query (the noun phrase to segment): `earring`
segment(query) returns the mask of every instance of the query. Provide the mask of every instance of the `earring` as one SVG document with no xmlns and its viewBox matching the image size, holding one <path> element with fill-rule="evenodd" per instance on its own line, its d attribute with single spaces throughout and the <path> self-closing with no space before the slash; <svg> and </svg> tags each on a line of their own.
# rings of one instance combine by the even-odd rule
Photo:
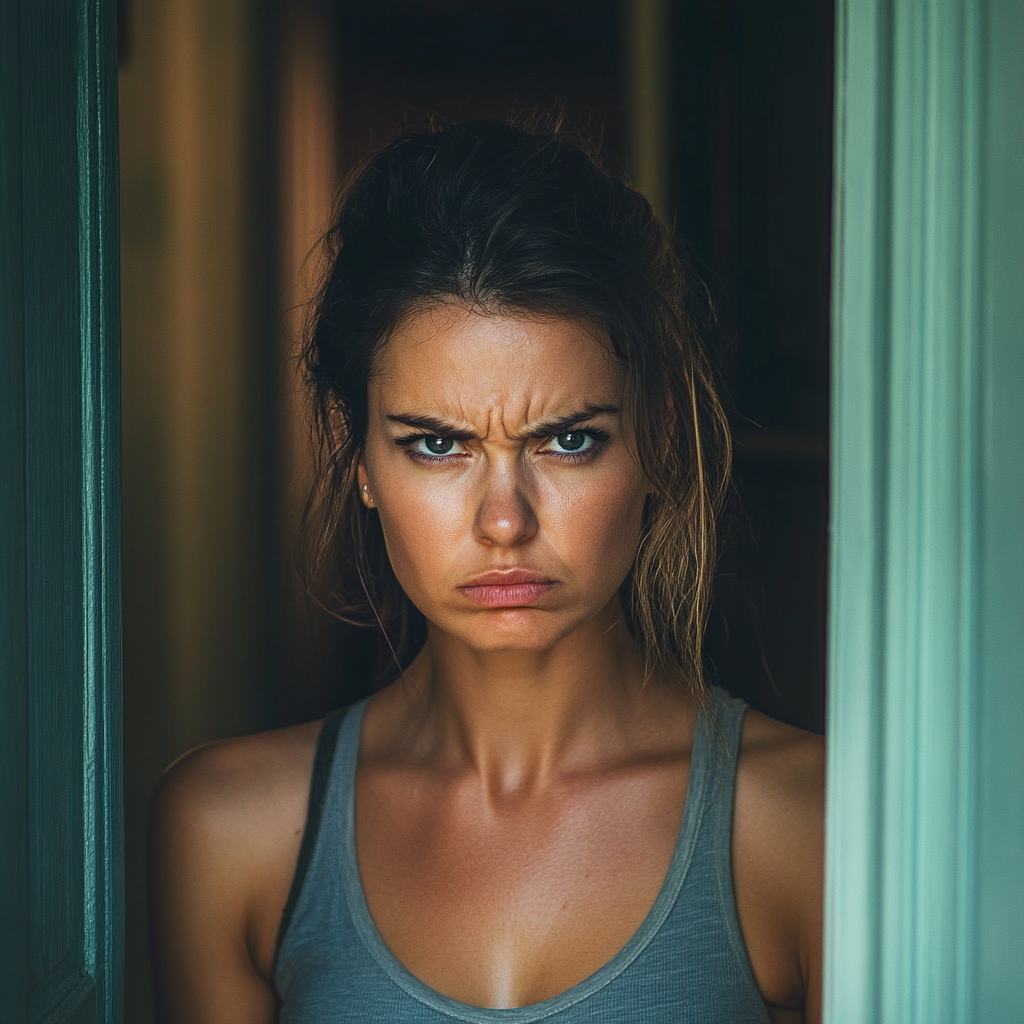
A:
<svg viewBox="0 0 1024 1024">
<path fill-rule="evenodd" d="M 369 505 L 373 505 L 373 500 L 369 493 L 367 484 L 363 484 L 361 489 L 365 502 Z"/>
</svg>

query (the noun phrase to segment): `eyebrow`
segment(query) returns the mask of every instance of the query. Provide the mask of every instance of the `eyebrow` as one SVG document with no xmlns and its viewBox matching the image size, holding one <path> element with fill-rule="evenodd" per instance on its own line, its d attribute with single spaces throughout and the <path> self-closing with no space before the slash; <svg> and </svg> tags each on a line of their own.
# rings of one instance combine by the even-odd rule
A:
<svg viewBox="0 0 1024 1024">
<path fill-rule="evenodd" d="M 588 405 L 569 415 L 556 419 L 543 420 L 527 426 L 522 436 L 531 439 L 541 439 L 557 435 L 568 431 L 582 422 L 606 414 L 617 414 L 620 410 L 617 406 L 594 405 Z"/>
<path fill-rule="evenodd" d="M 476 436 L 475 431 L 446 420 L 429 416 L 409 413 L 387 414 L 388 421 L 401 424 L 424 432 L 433 436 L 442 437 L 460 441 L 473 440 Z"/>
<path fill-rule="evenodd" d="M 541 439 L 557 435 L 568 431 L 582 422 L 603 415 L 620 413 L 619 407 L 610 405 L 588 404 L 578 410 L 559 418 L 539 421 L 529 425 L 519 436 L 526 439 Z M 402 424 L 435 436 L 448 438 L 459 441 L 473 440 L 477 437 L 476 432 L 462 424 L 436 417 L 409 413 L 387 414 L 388 421 Z"/>
</svg>

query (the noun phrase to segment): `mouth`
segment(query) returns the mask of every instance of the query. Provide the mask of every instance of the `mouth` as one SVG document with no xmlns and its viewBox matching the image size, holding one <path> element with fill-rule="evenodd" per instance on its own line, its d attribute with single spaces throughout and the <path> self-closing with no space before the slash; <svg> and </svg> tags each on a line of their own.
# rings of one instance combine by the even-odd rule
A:
<svg viewBox="0 0 1024 1024">
<path fill-rule="evenodd" d="M 476 576 L 467 583 L 457 588 L 462 595 L 482 608 L 509 608 L 530 606 L 551 591 L 558 582 L 540 573 L 522 569 L 490 570 Z"/>
</svg>

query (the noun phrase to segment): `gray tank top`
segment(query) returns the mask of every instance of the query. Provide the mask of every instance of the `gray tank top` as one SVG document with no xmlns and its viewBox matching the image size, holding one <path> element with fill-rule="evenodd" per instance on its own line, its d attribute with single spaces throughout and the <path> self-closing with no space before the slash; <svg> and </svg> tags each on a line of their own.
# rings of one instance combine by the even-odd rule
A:
<svg viewBox="0 0 1024 1024">
<path fill-rule="evenodd" d="M 325 719 L 315 762 L 307 824 L 295 877 L 281 927 L 274 979 L 281 1005 L 280 1024 L 453 1024 L 526 1024 L 542 1020 L 551 1024 L 771 1024 L 753 975 L 736 914 L 731 874 L 731 834 L 735 765 L 745 704 L 715 689 L 708 712 L 702 712 L 694 738 L 690 775 L 677 845 L 665 881 L 645 920 L 624 947 L 598 971 L 563 993 L 537 1004 L 508 1009 L 480 1008 L 448 998 L 417 979 L 394 957 L 378 932 L 368 910 L 358 870 L 354 834 L 354 779 L 365 700 Z"/>
</svg>

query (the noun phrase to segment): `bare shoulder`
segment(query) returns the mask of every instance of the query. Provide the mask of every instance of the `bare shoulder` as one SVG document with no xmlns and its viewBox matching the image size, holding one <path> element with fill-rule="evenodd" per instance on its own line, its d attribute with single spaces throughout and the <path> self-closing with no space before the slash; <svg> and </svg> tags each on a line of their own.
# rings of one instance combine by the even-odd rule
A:
<svg viewBox="0 0 1024 1024">
<path fill-rule="evenodd" d="M 255 816 L 263 827 L 279 818 L 294 818 L 297 810 L 303 819 L 317 740 L 322 722 L 317 722 L 207 743 L 182 755 L 163 772 L 153 798 L 154 819 L 170 817 L 179 825 L 187 825 L 199 831 L 246 832 Z"/>
<path fill-rule="evenodd" d="M 748 711 L 744 724 L 737 772 L 734 825 L 734 857 L 737 876 L 744 870 L 784 902 L 788 909 L 797 909 L 804 903 L 808 912 L 820 897 L 824 850 L 825 776 L 825 748 L 823 738 L 769 718 L 754 711 Z"/>
<path fill-rule="evenodd" d="M 209 972 L 208 988 L 220 988 L 235 979 L 226 1000 L 242 998 L 249 987 L 255 1000 L 269 998 L 269 985 L 278 928 L 296 864 L 305 822 L 312 769 L 321 721 L 208 744 L 189 751 L 164 771 L 151 803 L 149 847 L 150 888 L 157 970 L 166 999 L 174 1002 Z M 189 1003 L 182 1017 L 189 1020 L 195 1006 L 218 1000 L 205 992 Z"/>
<path fill-rule="evenodd" d="M 745 718 L 737 769 L 733 839 L 733 873 L 737 908 L 744 937 L 762 993 L 775 1012 L 798 1007 L 808 1023 L 820 1020 L 820 991 L 824 857 L 825 747 L 823 738 L 750 711 Z"/>
<path fill-rule="evenodd" d="M 812 827 L 824 819 L 825 746 L 823 737 L 772 719 L 752 709 L 746 713 L 742 735 L 737 784 L 751 796 L 766 815 L 779 817 L 796 825 L 796 819 L 804 819 L 807 826 Z"/>
</svg>

